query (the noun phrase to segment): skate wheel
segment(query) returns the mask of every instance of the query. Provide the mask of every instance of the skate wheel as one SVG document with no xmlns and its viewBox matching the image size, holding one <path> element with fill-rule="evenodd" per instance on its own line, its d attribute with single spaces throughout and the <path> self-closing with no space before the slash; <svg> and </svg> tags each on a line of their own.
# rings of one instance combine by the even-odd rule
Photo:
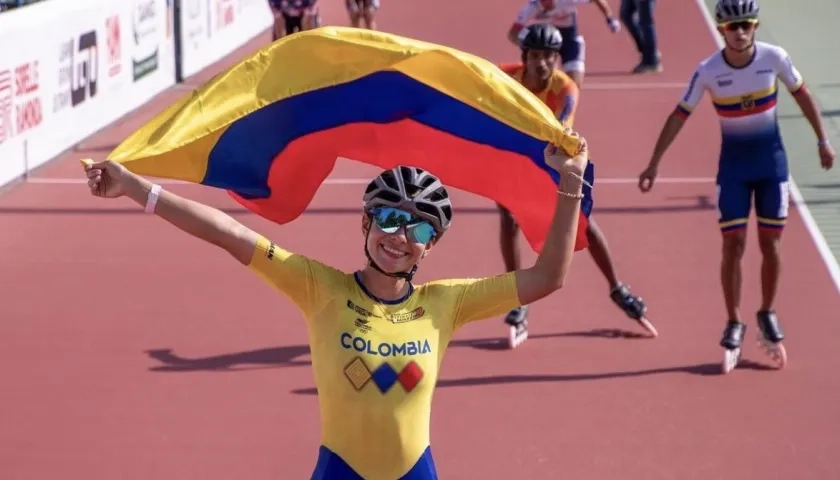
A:
<svg viewBox="0 0 840 480">
<path fill-rule="evenodd" d="M 654 337 L 658 337 L 658 332 L 654 326 L 646 317 L 643 317 L 639 319 L 640 324 Z"/>
<path fill-rule="evenodd" d="M 510 326 L 509 329 L 508 341 L 508 345 L 510 349 L 514 349 L 517 347 L 527 339 L 527 329 L 521 330 L 516 326 Z"/>
<path fill-rule="evenodd" d="M 759 347 L 772 361 L 776 363 L 777 368 L 781 369 L 785 367 L 787 362 L 787 358 L 786 351 L 781 342 L 777 343 L 774 343 L 768 340 L 759 332 L 757 336 L 757 343 Z"/>
<path fill-rule="evenodd" d="M 787 362 L 787 357 L 785 347 L 780 343 L 776 345 L 777 349 L 778 349 L 779 355 L 778 365 L 779 369 L 783 369 L 786 366 Z"/>
<path fill-rule="evenodd" d="M 741 348 L 737 348 L 732 350 L 726 349 L 724 351 L 724 359 L 722 365 L 722 370 L 723 374 L 727 374 L 733 370 L 737 365 L 740 359 L 741 353 Z"/>
</svg>

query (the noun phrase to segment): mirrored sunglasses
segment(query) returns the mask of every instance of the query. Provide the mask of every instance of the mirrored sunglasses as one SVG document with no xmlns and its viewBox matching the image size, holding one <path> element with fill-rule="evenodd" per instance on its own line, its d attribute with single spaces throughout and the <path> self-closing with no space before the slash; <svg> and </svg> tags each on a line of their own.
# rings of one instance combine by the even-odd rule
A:
<svg viewBox="0 0 840 480">
<path fill-rule="evenodd" d="M 392 207 L 378 207 L 369 211 L 377 228 L 385 233 L 392 234 L 396 233 L 400 228 L 405 227 L 407 237 L 411 242 L 426 244 L 430 242 L 436 235 L 434 227 L 427 221 L 419 218 L 408 212 Z"/>
</svg>

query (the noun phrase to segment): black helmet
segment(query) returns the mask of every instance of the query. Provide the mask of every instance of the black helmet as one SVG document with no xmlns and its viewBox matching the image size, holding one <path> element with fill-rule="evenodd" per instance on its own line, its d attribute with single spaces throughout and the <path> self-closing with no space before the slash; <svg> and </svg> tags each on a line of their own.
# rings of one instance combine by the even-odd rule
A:
<svg viewBox="0 0 840 480">
<path fill-rule="evenodd" d="M 518 38 L 520 47 L 523 51 L 532 50 L 552 50 L 559 51 L 562 45 L 562 36 L 558 28 L 553 25 L 544 23 L 530 25 L 521 31 Z"/>
</svg>

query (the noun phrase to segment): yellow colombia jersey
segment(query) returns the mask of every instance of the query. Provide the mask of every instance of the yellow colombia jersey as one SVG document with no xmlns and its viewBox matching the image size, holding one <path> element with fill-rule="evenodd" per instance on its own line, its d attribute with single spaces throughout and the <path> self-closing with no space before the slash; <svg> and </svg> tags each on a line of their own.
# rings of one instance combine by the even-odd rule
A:
<svg viewBox="0 0 840 480">
<path fill-rule="evenodd" d="M 354 275 L 342 272 L 297 254 L 289 253 L 261 236 L 249 267 L 287 296 L 302 310 L 307 323 L 313 370 L 320 403 L 322 444 L 313 479 L 430 480 L 437 478 L 429 446 L 429 431 L 431 402 L 444 352 L 455 330 L 471 321 L 500 315 L 520 305 L 513 273 L 480 279 L 434 281 L 418 286 L 404 302 L 392 305 L 378 303 L 368 296 Z"/>
</svg>

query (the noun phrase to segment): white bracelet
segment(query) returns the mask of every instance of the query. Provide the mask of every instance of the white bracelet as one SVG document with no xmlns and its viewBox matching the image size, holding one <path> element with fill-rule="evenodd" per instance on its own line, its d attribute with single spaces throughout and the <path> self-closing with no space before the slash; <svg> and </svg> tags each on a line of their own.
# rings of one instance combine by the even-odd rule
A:
<svg viewBox="0 0 840 480">
<path fill-rule="evenodd" d="M 571 172 L 564 172 L 560 174 L 567 174 L 572 176 L 580 180 L 583 184 L 592 188 L 592 185 L 588 182 L 581 176 Z"/>
<path fill-rule="evenodd" d="M 162 188 L 159 184 L 154 184 L 150 190 L 148 195 L 146 204 L 144 209 L 145 213 L 154 213 L 156 204 L 158 200 L 160 192 Z"/>
<path fill-rule="evenodd" d="M 560 195 L 575 199 L 583 199 L 584 195 L 581 193 L 571 193 L 558 189 L 557 192 Z"/>
</svg>

